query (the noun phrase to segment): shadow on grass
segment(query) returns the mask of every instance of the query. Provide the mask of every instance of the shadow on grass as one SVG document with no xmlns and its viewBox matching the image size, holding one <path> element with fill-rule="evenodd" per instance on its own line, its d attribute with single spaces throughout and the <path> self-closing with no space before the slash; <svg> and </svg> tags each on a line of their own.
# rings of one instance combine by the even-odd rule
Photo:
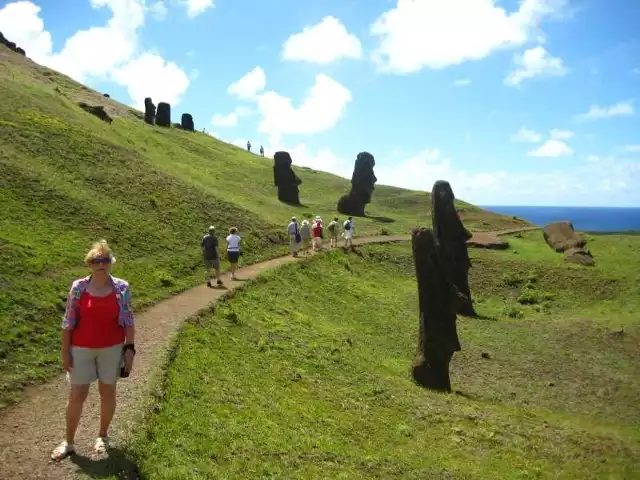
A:
<svg viewBox="0 0 640 480">
<path fill-rule="evenodd" d="M 383 216 L 369 215 L 365 215 L 365 218 L 369 218 L 379 223 L 394 223 L 395 221 L 394 219 L 387 217 Z"/>
<path fill-rule="evenodd" d="M 140 480 L 144 478 L 140 473 L 137 466 L 125 452 L 117 448 L 109 448 L 108 455 L 95 459 L 80 455 L 73 455 L 69 458 L 83 473 L 91 478 L 101 479 L 102 478 L 117 478 L 123 480 Z"/>
</svg>

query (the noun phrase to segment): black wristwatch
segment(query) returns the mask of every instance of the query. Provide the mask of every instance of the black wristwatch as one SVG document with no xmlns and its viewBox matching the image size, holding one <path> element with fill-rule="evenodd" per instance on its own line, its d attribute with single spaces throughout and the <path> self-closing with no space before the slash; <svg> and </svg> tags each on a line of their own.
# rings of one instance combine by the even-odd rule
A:
<svg viewBox="0 0 640 480">
<path fill-rule="evenodd" d="M 134 355 L 136 354 L 135 345 L 132 343 L 128 343 L 124 345 L 123 349 L 123 353 L 129 350 L 133 351 Z"/>
</svg>

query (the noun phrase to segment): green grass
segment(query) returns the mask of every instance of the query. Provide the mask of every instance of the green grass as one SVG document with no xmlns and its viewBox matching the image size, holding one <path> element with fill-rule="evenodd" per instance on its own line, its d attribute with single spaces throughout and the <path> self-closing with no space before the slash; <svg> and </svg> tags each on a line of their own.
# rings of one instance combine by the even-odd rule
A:
<svg viewBox="0 0 640 480">
<path fill-rule="evenodd" d="M 631 478 L 636 474 L 640 448 L 640 369 L 637 359 L 640 331 L 625 303 L 637 304 L 639 293 L 633 290 L 640 262 L 640 237 L 589 237 L 597 263 L 593 269 L 567 264 L 544 243 L 539 232 L 511 239 L 518 253 L 473 250 L 471 284 L 482 319 L 458 319 L 462 349 L 452 361 L 452 384 L 464 395 L 441 395 L 421 389 L 410 381 L 409 370 L 416 346 L 418 317 L 416 287 L 409 245 L 366 246 L 360 255 L 337 251 L 270 272 L 243 288 L 220 306 L 193 319 L 181 333 L 159 393 L 145 422 L 129 451 L 145 478 L 162 479 L 187 478 L 341 478 L 421 479 L 426 478 Z M 624 333 L 616 336 L 611 327 L 624 323 Z M 526 290 L 529 301 L 519 301 Z"/>
<path fill-rule="evenodd" d="M 247 246 L 243 262 L 253 262 L 286 252 L 284 230 L 291 214 L 334 216 L 337 199 L 350 188 L 347 180 L 306 168 L 295 168 L 302 180 L 301 199 L 304 206 L 293 208 L 278 202 L 273 184 L 272 162 L 203 134 L 146 126 L 137 112 L 0 46 L 0 238 L 0 382 L 0 407 L 19 398 L 23 386 L 44 381 L 59 372 L 59 325 L 70 281 L 86 273 L 81 261 L 92 242 L 106 237 L 119 260 L 113 273 L 130 281 L 136 310 L 202 282 L 199 241 L 209 225 L 214 224 L 223 232 L 231 226 L 238 226 Z M 428 222 L 429 194 L 379 185 L 368 208 L 369 217 L 355 220 L 358 234 L 405 233 L 410 227 Z M 509 228 L 524 223 L 511 218 L 495 215 L 461 202 L 464 218 L 470 228 L 482 230 Z M 103 104 L 115 120 L 109 125 L 84 112 L 75 103 Z"/>
</svg>

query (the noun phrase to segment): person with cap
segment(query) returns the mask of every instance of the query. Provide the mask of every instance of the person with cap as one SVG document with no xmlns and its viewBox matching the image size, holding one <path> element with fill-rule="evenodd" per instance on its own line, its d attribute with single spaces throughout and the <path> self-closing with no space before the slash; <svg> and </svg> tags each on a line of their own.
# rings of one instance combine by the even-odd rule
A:
<svg viewBox="0 0 640 480">
<path fill-rule="evenodd" d="M 215 226 L 210 226 L 207 234 L 204 235 L 201 241 L 201 246 L 203 253 L 205 268 L 205 277 L 208 287 L 213 287 L 212 282 L 211 270 L 215 271 L 216 284 L 221 287 L 223 284 L 220 273 L 220 262 L 219 243 L 216 234 Z"/>
<path fill-rule="evenodd" d="M 293 257 L 297 257 L 297 253 L 301 242 L 301 237 L 296 217 L 295 216 L 291 218 L 291 222 L 288 224 L 287 231 L 289 236 L 290 242 L 289 246 Z"/>
</svg>

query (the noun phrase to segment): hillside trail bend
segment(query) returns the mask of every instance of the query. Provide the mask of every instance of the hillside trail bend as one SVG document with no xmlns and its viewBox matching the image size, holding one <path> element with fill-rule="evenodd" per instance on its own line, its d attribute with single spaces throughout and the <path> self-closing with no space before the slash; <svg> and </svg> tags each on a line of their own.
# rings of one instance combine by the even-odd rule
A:
<svg viewBox="0 0 640 480">
<path fill-rule="evenodd" d="M 35 479 L 57 480 L 74 478 L 80 472 L 94 478 L 105 478 L 101 473 L 109 459 L 92 457 L 92 447 L 97 433 L 99 414 L 99 403 L 96 385 L 92 385 L 76 436 L 76 455 L 59 462 L 51 462 L 50 457 L 51 450 L 64 439 L 64 429 L 66 401 L 68 386 L 65 375 L 61 375 L 42 385 L 28 388 L 20 402 L 0 412 L 0 480 Z M 266 270 L 305 258 L 288 255 L 239 268 L 238 274 L 242 281 L 231 281 L 227 273 L 222 275 L 226 288 L 210 288 L 203 284 L 159 302 L 150 308 L 136 314 L 136 361 L 130 377 L 119 382 L 117 393 L 117 410 L 110 431 L 112 442 L 111 456 L 119 454 L 118 445 L 133 433 L 143 411 L 140 407 L 151 392 L 153 381 L 166 363 L 166 357 L 174 337 L 185 320 L 210 306 L 243 284 L 244 280 L 253 279 Z M 402 242 L 410 240 L 409 234 L 353 238 L 353 246 L 376 243 Z M 503 235 L 537 229 L 539 227 L 525 227 L 516 229 L 493 232 L 477 232 Z"/>
</svg>

